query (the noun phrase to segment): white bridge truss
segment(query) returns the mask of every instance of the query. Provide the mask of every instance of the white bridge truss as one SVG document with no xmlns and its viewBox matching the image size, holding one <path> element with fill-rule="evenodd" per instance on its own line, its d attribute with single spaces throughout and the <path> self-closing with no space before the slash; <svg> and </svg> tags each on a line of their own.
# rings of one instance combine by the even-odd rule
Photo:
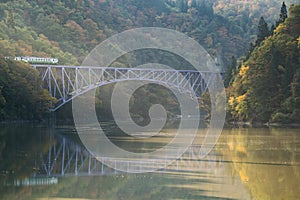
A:
<svg viewBox="0 0 300 200">
<path fill-rule="evenodd" d="M 107 84 L 130 80 L 142 80 L 160 84 L 178 89 L 181 92 L 190 94 L 193 97 L 199 98 L 208 88 L 208 86 L 212 87 L 216 80 L 220 75 L 220 73 L 212 72 L 185 70 L 159 69 L 133 68 L 119 68 L 87 66 L 69 66 L 47 65 L 33 65 L 34 69 L 38 70 L 42 78 L 43 83 L 42 87 L 48 90 L 51 96 L 57 98 L 56 106 L 50 110 L 55 111 L 68 102 L 80 95 L 88 91 Z"/>
<path fill-rule="evenodd" d="M 76 176 L 96 176 L 116 174 L 125 173 L 115 169 L 122 167 L 129 172 L 142 173 L 146 171 L 157 171 L 161 172 L 182 171 L 188 172 L 197 169 L 201 170 L 210 169 L 215 169 L 219 163 L 223 161 L 218 156 L 213 154 L 206 157 L 206 159 L 200 159 L 199 154 L 201 147 L 200 145 L 193 145 L 179 158 L 172 161 L 163 156 L 159 158 L 151 160 L 134 160 L 134 161 L 126 159 L 104 158 L 98 159 L 80 144 L 69 139 L 64 136 L 55 134 L 51 134 L 50 137 L 51 144 L 49 147 L 48 153 L 40 153 L 39 157 L 36 159 L 35 163 L 39 165 L 35 167 L 40 170 L 35 176 L 44 177 L 53 177 Z M 110 168 L 98 160 L 102 160 L 104 160 L 110 162 Z M 166 167 L 159 169 L 158 167 L 162 162 L 166 163 Z"/>
</svg>

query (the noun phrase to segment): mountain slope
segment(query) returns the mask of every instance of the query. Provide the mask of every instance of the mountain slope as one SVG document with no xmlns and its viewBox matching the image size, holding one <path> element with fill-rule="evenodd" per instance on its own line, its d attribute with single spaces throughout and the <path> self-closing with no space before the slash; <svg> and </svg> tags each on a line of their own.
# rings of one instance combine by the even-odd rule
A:
<svg viewBox="0 0 300 200">
<path fill-rule="evenodd" d="M 257 47 L 254 50 L 247 61 L 240 67 L 229 90 L 230 95 L 228 104 L 232 115 L 235 120 L 253 121 L 268 122 L 268 121 L 275 122 L 288 123 L 295 122 L 299 123 L 300 117 L 300 28 L 300 4 L 290 7 L 289 13 L 290 17 L 288 18 L 276 28 L 273 35 L 267 38 Z"/>
<path fill-rule="evenodd" d="M 7 60 L 0 57 L 0 121 L 5 120 L 21 120 L 19 119 L 38 120 L 44 118 L 49 111 L 48 108 L 52 106 L 56 99 L 51 98 L 47 90 L 40 88 L 41 81 L 39 78 L 38 72 L 34 70 L 31 66 L 25 63 Z"/>
<path fill-rule="evenodd" d="M 219 15 L 214 14 L 212 5 L 202 3 L 195 6 L 189 6 L 186 10 L 182 10 L 176 5 L 171 6 L 166 4 L 164 0 L 146 1 L 134 0 L 117 0 L 113 1 L 83 0 L 74 1 L 62 0 L 58 1 L 42 0 L 35 1 L 31 0 L 27 1 L 2 1 L 0 4 L 0 43 L 1 47 L 0 54 L 5 55 L 29 55 L 58 57 L 63 64 L 72 63 L 76 64 L 75 56 L 79 64 L 93 47 L 105 39 L 116 33 L 133 28 L 155 26 L 174 29 L 187 34 L 195 39 L 209 51 L 212 56 L 220 58 L 227 64 L 233 55 L 237 57 L 241 55 L 245 52 L 246 46 L 249 42 L 249 35 L 245 37 L 245 33 L 239 25 L 230 23 L 227 19 Z"/>
</svg>

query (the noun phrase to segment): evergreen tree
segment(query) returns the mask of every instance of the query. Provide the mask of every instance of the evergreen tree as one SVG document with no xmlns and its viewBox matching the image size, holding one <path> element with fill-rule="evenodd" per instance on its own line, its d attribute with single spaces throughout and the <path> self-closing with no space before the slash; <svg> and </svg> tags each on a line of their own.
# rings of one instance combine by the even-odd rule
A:
<svg viewBox="0 0 300 200">
<path fill-rule="evenodd" d="M 251 42 L 247 52 L 246 53 L 246 60 L 249 59 L 249 58 L 251 54 L 255 48 L 255 45 Z"/>
<path fill-rule="evenodd" d="M 197 7 L 197 9 L 201 15 L 205 14 L 207 11 L 206 4 L 203 0 L 200 2 L 198 2 Z"/>
<path fill-rule="evenodd" d="M 280 14 L 279 23 L 280 23 L 284 22 L 287 17 L 288 17 L 287 13 L 287 9 L 284 1 L 281 8 L 281 10 Z"/>
<path fill-rule="evenodd" d="M 268 25 L 265 21 L 263 17 L 261 17 L 258 25 L 258 33 L 256 42 L 256 46 L 258 46 L 264 39 L 270 35 L 270 31 L 269 30 Z"/>
<path fill-rule="evenodd" d="M 224 86 L 227 87 L 228 87 L 230 83 L 232 80 L 233 76 L 235 72 L 235 69 L 237 65 L 237 61 L 235 57 L 233 56 L 232 56 L 230 65 L 227 68 L 225 74 Z"/>
<path fill-rule="evenodd" d="M 197 6 L 197 1 L 196 0 L 192 0 L 191 5 L 192 8 L 196 8 Z"/>
<path fill-rule="evenodd" d="M 276 27 L 273 23 L 270 30 L 270 34 L 273 35 L 274 31 L 276 28 Z"/>
<path fill-rule="evenodd" d="M 214 13 L 213 6 L 212 4 L 205 2 L 207 1 L 201 0 L 202 1 L 198 2 L 197 7 L 197 9 L 200 14 L 200 15 L 204 16 L 206 15 L 210 17 L 212 17 Z"/>
<path fill-rule="evenodd" d="M 288 16 L 287 13 L 287 9 L 285 3 L 286 2 L 283 2 L 281 8 L 279 18 L 276 22 L 276 27 L 281 23 L 283 23 Z"/>
<path fill-rule="evenodd" d="M 7 26 L 14 29 L 16 24 L 15 21 L 14 14 L 12 10 L 9 10 L 8 17 L 7 15 L 6 22 Z"/>
<path fill-rule="evenodd" d="M 177 5 L 180 13 L 181 12 L 186 13 L 188 9 L 188 4 L 187 0 L 177 0 Z"/>
<path fill-rule="evenodd" d="M 298 49 L 300 44 L 299 40 L 300 8 L 300 4 L 290 7 L 289 16 L 280 26 L 289 31 L 276 31 L 281 27 L 277 27 L 275 34 L 267 38 L 262 43 L 260 40 L 268 35 L 268 30 L 267 26 L 262 17 L 260 21 L 258 39 L 259 47 L 254 48 L 248 59 L 244 61 L 242 65 L 235 74 L 232 82 L 228 88 L 229 94 L 228 104 L 232 115 L 235 119 L 251 121 L 267 122 L 267 121 L 283 123 L 300 123 L 300 82 L 299 53 Z"/>
<path fill-rule="evenodd" d="M 299 96 L 300 98 L 300 69 L 298 69 L 294 75 L 293 80 L 291 84 L 291 89 L 292 97 L 297 98 L 299 99 L 297 100 L 300 100 Z M 300 105 L 300 104 L 298 105 L 299 107 Z"/>
<path fill-rule="evenodd" d="M 182 2 L 182 11 L 183 13 L 187 13 L 188 9 L 188 1 L 186 0 L 182 0 L 181 4 Z"/>
</svg>

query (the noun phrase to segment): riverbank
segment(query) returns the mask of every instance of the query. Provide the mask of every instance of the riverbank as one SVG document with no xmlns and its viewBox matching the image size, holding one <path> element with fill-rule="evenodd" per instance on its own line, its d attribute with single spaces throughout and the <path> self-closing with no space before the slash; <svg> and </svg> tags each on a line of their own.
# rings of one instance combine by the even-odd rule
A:
<svg viewBox="0 0 300 200">
<path fill-rule="evenodd" d="M 300 124 L 294 123 L 289 124 L 277 123 L 261 123 L 255 122 L 257 123 L 245 122 L 225 122 L 224 127 L 225 128 L 236 128 L 240 127 L 247 128 L 264 128 L 262 127 L 269 128 L 275 127 L 280 128 L 300 128 Z M 48 125 L 52 124 L 61 125 L 66 124 L 70 125 L 74 125 L 73 121 L 69 119 L 64 120 L 52 118 L 46 118 L 48 119 L 36 120 L 8 120 L 0 121 L 0 125 L 22 125 L 26 124 L 31 125 Z M 207 127 L 209 124 L 209 122 L 207 122 Z M 108 120 L 106 121 L 110 121 L 112 120 Z"/>
<path fill-rule="evenodd" d="M 256 128 L 263 127 L 270 127 L 287 128 L 300 128 L 300 124 L 296 123 L 284 124 L 286 123 L 268 123 L 270 122 L 265 123 L 255 122 L 256 123 L 248 122 L 226 122 L 224 126 L 229 128 L 232 127 L 254 127 L 252 128 L 258 127 Z"/>
</svg>

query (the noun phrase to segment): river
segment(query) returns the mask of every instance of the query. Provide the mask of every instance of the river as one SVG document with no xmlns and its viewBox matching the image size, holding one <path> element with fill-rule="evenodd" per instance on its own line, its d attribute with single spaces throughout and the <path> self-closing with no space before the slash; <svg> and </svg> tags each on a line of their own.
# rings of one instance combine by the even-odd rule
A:
<svg viewBox="0 0 300 200">
<path fill-rule="evenodd" d="M 166 168 L 144 173 L 129 173 L 118 171 L 101 163 L 90 154 L 83 146 L 73 126 L 66 126 L 26 125 L 0 125 L 0 199 L 106 199 L 226 199 L 300 199 L 300 129 L 284 128 L 236 128 L 224 129 L 214 149 L 204 158 L 197 157 L 197 150 L 200 146 L 194 143 L 180 158 L 170 163 Z M 170 141 L 172 130 L 166 130 L 164 135 L 152 138 L 136 139 L 125 135 L 119 137 L 117 129 L 109 123 L 105 123 L 106 129 L 111 140 L 120 147 L 134 152 L 147 152 L 161 147 Z M 139 163 L 134 163 L 137 170 L 141 167 Z M 132 164 L 127 163 L 129 168 Z M 152 168 L 149 163 L 148 169 Z"/>
</svg>

